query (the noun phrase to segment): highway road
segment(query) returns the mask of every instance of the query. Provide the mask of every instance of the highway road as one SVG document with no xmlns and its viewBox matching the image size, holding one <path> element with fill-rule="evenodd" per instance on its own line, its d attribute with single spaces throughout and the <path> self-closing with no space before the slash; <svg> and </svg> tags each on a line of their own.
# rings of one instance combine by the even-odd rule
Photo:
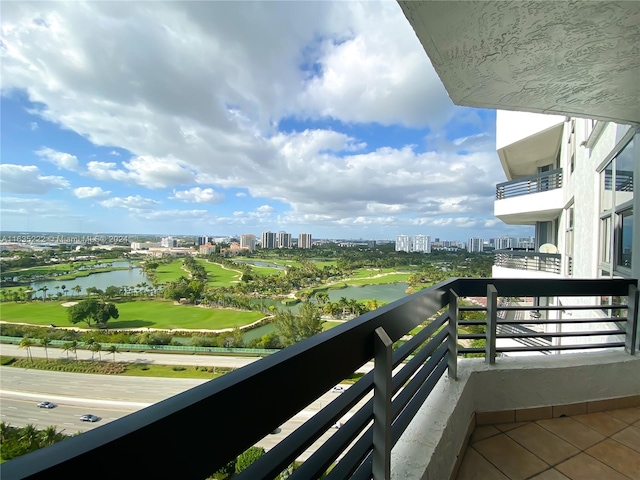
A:
<svg viewBox="0 0 640 480">
<path fill-rule="evenodd" d="M 115 361 L 119 362 L 170 365 L 205 366 L 210 366 L 234 368 L 239 368 L 261 359 L 261 357 L 227 356 L 184 354 L 137 352 L 122 352 L 115 354 Z M 0 355 L 23 357 L 27 357 L 27 350 L 11 344 L 0 344 Z M 67 359 L 67 353 L 58 348 L 48 347 L 48 355 L 50 359 Z M 38 358 L 46 358 L 45 350 L 40 347 L 31 347 L 31 356 Z M 89 350 L 77 349 L 78 359 L 90 360 L 92 356 Z M 365 374 L 373 368 L 373 362 L 369 362 L 356 371 Z M 107 361 L 113 360 L 113 355 L 102 351 L 102 360 Z"/>
<path fill-rule="evenodd" d="M 32 424 L 38 428 L 54 425 L 68 434 L 86 431 L 122 417 L 202 383 L 207 380 L 134 377 L 129 377 L 43 371 L 0 366 L 0 420 L 14 426 Z M 257 444 L 269 450 L 341 393 L 327 392 L 281 427 L 276 434 L 269 435 Z M 336 430 L 330 429 L 299 459 L 304 460 Z M 81 422 L 78 417 L 88 413 L 100 416 L 101 420 L 95 423 Z M 51 409 L 38 408 L 37 403 L 44 400 L 54 402 L 58 407 Z M 346 421 L 348 414 L 341 421 Z"/>
</svg>

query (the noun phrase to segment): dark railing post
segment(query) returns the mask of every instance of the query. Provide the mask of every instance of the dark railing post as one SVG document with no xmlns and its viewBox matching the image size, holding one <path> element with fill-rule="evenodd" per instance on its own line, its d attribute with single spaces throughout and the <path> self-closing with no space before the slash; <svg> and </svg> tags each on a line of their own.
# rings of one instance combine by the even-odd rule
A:
<svg viewBox="0 0 640 480">
<path fill-rule="evenodd" d="M 487 306 L 486 329 L 485 363 L 486 362 L 490 364 L 495 364 L 496 350 L 497 311 L 497 289 L 492 283 L 487 286 Z"/>
<path fill-rule="evenodd" d="M 629 287 L 626 329 L 625 344 L 625 350 L 631 355 L 636 355 L 638 350 L 639 330 L 640 326 L 638 320 L 639 296 L 637 286 L 631 285 Z"/>
<path fill-rule="evenodd" d="M 372 474 L 374 480 L 388 480 L 390 476 L 391 430 L 391 422 L 392 370 L 393 366 L 392 357 L 392 348 L 393 342 L 382 327 L 377 327 L 375 332 L 374 383 L 373 412 L 374 417 L 373 430 L 373 441 Z"/>
<path fill-rule="evenodd" d="M 459 318 L 458 301 L 459 297 L 454 290 L 449 290 L 449 309 L 448 332 L 448 377 L 457 381 L 457 356 L 458 348 L 457 344 L 458 338 L 458 316 Z"/>
</svg>

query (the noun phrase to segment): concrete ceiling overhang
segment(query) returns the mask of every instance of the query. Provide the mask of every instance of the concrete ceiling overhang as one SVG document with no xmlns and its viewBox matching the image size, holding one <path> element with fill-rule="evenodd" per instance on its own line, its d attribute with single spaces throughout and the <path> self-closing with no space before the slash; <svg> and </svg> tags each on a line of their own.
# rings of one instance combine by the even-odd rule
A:
<svg viewBox="0 0 640 480">
<path fill-rule="evenodd" d="M 554 164 L 559 150 L 562 137 L 564 124 L 560 124 L 533 135 L 497 150 L 502 166 L 508 180 L 513 180 L 523 176 L 532 175 L 538 173 L 537 167 Z"/>
<path fill-rule="evenodd" d="M 465 1 L 397 0 L 454 103 L 466 106 L 585 117 L 636 125 L 640 125 L 640 1 Z"/>
</svg>

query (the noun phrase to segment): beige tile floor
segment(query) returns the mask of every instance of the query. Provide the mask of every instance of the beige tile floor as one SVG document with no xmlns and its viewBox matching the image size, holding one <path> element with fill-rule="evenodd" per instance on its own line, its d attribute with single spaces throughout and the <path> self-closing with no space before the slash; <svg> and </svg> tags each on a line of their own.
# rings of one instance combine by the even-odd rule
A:
<svg viewBox="0 0 640 480">
<path fill-rule="evenodd" d="M 640 480 L 640 406 L 610 411 L 533 421 L 477 426 L 472 434 L 457 476 L 457 480 Z"/>
</svg>

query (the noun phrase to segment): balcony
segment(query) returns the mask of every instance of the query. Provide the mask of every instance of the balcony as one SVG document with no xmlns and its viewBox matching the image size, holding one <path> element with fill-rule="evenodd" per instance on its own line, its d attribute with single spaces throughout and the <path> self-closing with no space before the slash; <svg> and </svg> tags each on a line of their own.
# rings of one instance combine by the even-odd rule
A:
<svg viewBox="0 0 640 480">
<path fill-rule="evenodd" d="M 526 225 L 532 225 L 537 222 L 553 220 L 558 217 L 564 206 L 562 187 L 562 168 L 523 177 L 510 181 L 501 183 L 496 186 L 496 200 L 494 204 L 494 215 L 507 224 Z"/>
<path fill-rule="evenodd" d="M 496 250 L 494 253 L 494 262 L 493 275 L 502 278 L 515 277 L 538 278 L 560 278 L 562 267 L 562 254 L 543 253 L 528 251 L 506 250 Z"/>
<path fill-rule="evenodd" d="M 221 377 L 98 428 L 0 465 L 2 480 L 19 479 L 77 478 L 82 471 L 94 478 L 159 478 L 204 479 L 307 407 L 329 389 L 372 360 L 374 368 L 234 479 L 273 479 L 345 416 L 351 415 L 289 478 L 296 480 L 319 478 L 330 468 L 327 479 L 364 478 L 449 478 L 455 473 L 478 415 L 488 412 L 515 412 L 619 398 L 640 402 L 637 279 L 577 280 L 459 278 L 448 280 L 355 319 Z M 521 322 L 500 312 L 519 310 L 499 301 L 502 297 L 567 297 L 575 303 L 544 307 L 548 311 L 574 312 L 571 317 L 539 320 L 564 327 L 544 334 L 501 327 Z M 580 343 L 544 345 L 545 352 L 593 351 L 598 353 L 528 357 L 524 359 L 510 355 L 540 352 L 540 345 L 501 346 L 499 339 L 537 338 L 580 338 Z M 607 331 L 571 330 L 571 325 L 609 322 L 615 327 Z M 460 297 L 485 297 L 487 307 L 461 307 Z M 485 319 L 465 320 L 472 312 L 480 312 Z M 474 339 L 486 342 L 484 347 L 473 346 Z M 460 358 L 460 355 L 478 355 L 484 358 Z M 402 344 L 401 339 L 413 331 L 413 336 Z M 597 334 L 597 344 L 588 340 Z M 612 296 L 622 301 L 607 302 Z"/>
</svg>

